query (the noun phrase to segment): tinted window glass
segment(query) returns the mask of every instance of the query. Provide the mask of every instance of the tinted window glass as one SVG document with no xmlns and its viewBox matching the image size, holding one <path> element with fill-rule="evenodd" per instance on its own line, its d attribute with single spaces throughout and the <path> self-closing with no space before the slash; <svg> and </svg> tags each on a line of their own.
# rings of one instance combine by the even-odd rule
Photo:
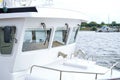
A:
<svg viewBox="0 0 120 80">
<path fill-rule="evenodd" d="M 49 41 L 51 33 L 51 29 L 45 29 L 47 30 L 41 29 L 35 29 L 31 30 L 26 30 L 25 33 L 23 45 L 22 51 L 28 51 L 42 49 L 48 48 Z"/>
<path fill-rule="evenodd" d="M 58 46 L 65 45 L 67 41 L 69 32 L 69 29 L 62 28 L 58 28 L 55 33 L 53 42 L 52 47 L 57 47 Z"/>
<path fill-rule="evenodd" d="M 74 43 L 76 39 L 79 29 L 78 27 L 74 27 L 72 31 L 69 43 Z"/>
<path fill-rule="evenodd" d="M 11 54 L 13 46 L 14 41 L 15 37 L 14 39 L 15 33 L 15 31 L 16 27 L 12 28 L 14 27 L 10 26 L 12 27 L 8 26 L 3 28 L 1 26 L 0 29 L 0 53 L 3 54 Z M 9 32 L 9 33 L 8 34 L 8 32 Z"/>
</svg>

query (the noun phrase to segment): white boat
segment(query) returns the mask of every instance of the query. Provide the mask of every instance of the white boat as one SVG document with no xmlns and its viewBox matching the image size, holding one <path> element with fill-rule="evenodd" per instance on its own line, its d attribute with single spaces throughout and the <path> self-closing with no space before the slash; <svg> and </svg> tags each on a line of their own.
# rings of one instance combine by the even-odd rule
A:
<svg viewBox="0 0 120 80">
<path fill-rule="evenodd" d="M 99 30 L 98 28 L 97 32 L 113 32 L 118 31 L 114 28 L 112 28 L 106 25 L 102 26 Z"/>
<path fill-rule="evenodd" d="M 112 66 L 109 68 L 99 66 L 94 62 L 87 60 L 77 58 L 75 53 L 76 51 L 75 47 L 76 49 L 75 43 L 76 45 L 76 39 L 79 28 L 80 23 L 85 20 L 84 15 L 83 15 L 78 12 L 62 9 L 52 8 L 48 8 L 26 7 L 19 7 L 15 8 L 11 7 L 9 3 L 9 7 L 3 6 L 5 7 L 0 9 L 0 79 L 3 80 L 103 80 L 110 79 L 119 80 L 120 78 L 120 71 L 114 70 L 113 67 L 118 63 L 116 63 Z"/>
</svg>

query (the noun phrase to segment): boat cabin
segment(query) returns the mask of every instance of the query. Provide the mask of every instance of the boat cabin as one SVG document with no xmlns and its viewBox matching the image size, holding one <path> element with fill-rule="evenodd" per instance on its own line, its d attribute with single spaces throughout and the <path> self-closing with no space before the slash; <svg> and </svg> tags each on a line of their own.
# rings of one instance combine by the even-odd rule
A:
<svg viewBox="0 0 120 80">
<path fill-rule="evenodd" d="M 96 65 L 95 62 L 94 62 L 87 60 L 79 59 L 73 58 L 75 59 L 70 59 L 72 55 L 76 50 L 76 45 L 75 47 L 77 35 L 80 27 L 81 22 L 85 19 L 83 15 L 82 15 L 78 12 L 69 10 L 53 8 L 47 8 L 23 7 L 21 8 L 5 8 L 5 12 L 3 9 L 0 9 L 0 79 L 3 80 L 46 80 L 47 79 L 41 79 L 40 78 L 42 77 L 46 77 L 45 73 L 47 73 L 47 77 L 48 79 L 47 80 L 62 80 L 62 79 L 67 80 L 98 80 L 98 78 L 102 80 L 105 79 L 119 79 L 119 76 L 120 72 L 115 70 L 112 70 L 114 66 L 115 66 L 119 63 L 112 64 L 114 65 L 110 68 L 108 68 Z M 35 70 L 36 74 L 32 75 L 31 76 L 32 71 L 34 73 L 33 69 L 34 71 Z M 35 67 L 39 68 L 41 72 L 38 72 L 38 69 L 35 69 Z M 52 72 L 57 70 L 57 74 Z M 37 79 L 35 79 L 38 74 L 39 79 Z M 46 69 L 48 70 L 41 70 L 41 68 Z M 24 10 L 28 10 L 28 12 L 26 11 Z M 35 78 L 31 77 L 35 76 Z M 114 73 L 114 75 L 111 74 Z M 51 77 L 54 76 L 53 78 Z"/>
<path fill-rule="evenodd" d="M 74 52 L 76 39 L 79 29 L 82 19 L 79 19 L 80 15 L 76 12 L 53 8 L 41 8 L 36 11 L 38 12 L 19 12 L 19 9 L 18 12 L 12 12 L 11 13 L 12 9 L 9 10 L 9 13 L 0 13 L 0 78 L 3 80 L 23 80 L 23 78 L 25 78 L 26 73 L 29 72 L 31 66 L 34 65 L 45 65 L 56 60 L 59 52 L 61 51 L 65 53 L 66 53 L 67 57 L 70 57 L 70 54 Z M 64 11 L 64 15 L 63 13 Z"/>
<path fill-rule="evenodd" d="M 95 64 L 95 62 L 79 59 L 73 58 L 75 59 L 71 59 L 72 56 L 77 54 L 73 53 L 76 51 L 76 40 L 77 36 L 80 26 L 81 22 L 87 20 L 86 16 L 78 11 L 62 9 L 54 8 L 52 7 L 53 3 L 53 0 L 0 0 L 0 80 L 46 80 L 46 79 L 41 79 L 42 78 L 47 78 L 47 79 L 48 80 L 98 80 L 98 78 L 103 80 L 104 79 L 102 78 L 107 79 L 113 77 L 118 79 L 119 77 L 120 72 L 114 70 L 113 72 L 112 68 L 118 63 L 115 63 L 110 69 L 108 68 L 99 66 Z M 115 73 L 115 76 L 109 75 L 113 73 L 111 72 Z M 107 76 L 106 77 L 106 72 L 108 72 Z M 36 77 L 39 77 L 39 79 L 36 79 Z M 31 7 L 33 6 L 38 6 L 36 7 Z M 36 74 L 31 74 L 34 73 Z"/>
</svg>

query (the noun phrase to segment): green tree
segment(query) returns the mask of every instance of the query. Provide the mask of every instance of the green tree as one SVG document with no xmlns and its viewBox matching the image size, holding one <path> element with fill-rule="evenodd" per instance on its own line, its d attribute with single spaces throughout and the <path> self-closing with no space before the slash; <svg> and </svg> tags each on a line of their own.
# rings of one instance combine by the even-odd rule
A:
<svg viewBox="0 0 120 80">
<path fill-rule="evenodd" d="M 103 23 L 102 21 L 100 25 L 102 26 L 105 25 L 104 21 Z"/>
<path fill-rule="evenodd" d="M 96 31 L 97 29 L 94 25 L 91 29 L 92 31 Z"/>
<path fill-rule="evenodd" d="M 117 25 L 116 21 L 112 21 L 111 26 L 117 26 Z"/>
<path fill-rule="evenodd" d="M 95 22 L 93 21 L 88 24 L 90 28 L 91 27 L 99 25 Z"/>
<path fill-rule="evenodd" d="M 87 22 L 82 22 L 81 25 L 81 27 L 87 27 L 88 26 Z"/>
<path fill-rule="evenodd" d="M 97 24 L 97 28 L 98 26 L 100 29 L 101 25 L 102 24 Z"/>
</svg>

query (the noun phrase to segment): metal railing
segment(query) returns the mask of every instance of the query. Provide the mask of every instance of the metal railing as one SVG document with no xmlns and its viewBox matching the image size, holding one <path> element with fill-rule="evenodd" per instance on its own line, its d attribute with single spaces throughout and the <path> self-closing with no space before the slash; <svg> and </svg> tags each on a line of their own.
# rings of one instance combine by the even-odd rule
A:
<svg viewBox="0 0 120 80">
<path fill-rule="evenodd" d="M 90 72 L 86 72 L 72 71 L 68 71 L 56 69 L 48 67 L 36 65 L 33 65 L 30 70 L 30 75 L 32 72 L 34 67 L 42 68 L 51 70 L 60 72 L 60 75 L 59 80 L 62 80 L 62 74 L 63 72 L 72 73 L 76 73 L 89 74 L 95 74 L 95 80 L 97 80 L 98 76 L 98 74 L 101 75 L 103 75 L 110 71 L 111 71 L 111 75 L 112 77 L 113 69 L 118 63 L 117 61 L 114 65 L 113 63 L 113 66 L 110 67 L 109 70 L 104 73 L 96 73 Z"/>
<path fill-rule="evenodd" d="M 113 68 L 118 64 L 120 63 L 118 62 L 117 62 L 114 64 L 109 68 L 111 70 L 106 71 L 106 73 L 110 71 L 111 71 L 111 77 L 113 73 Z"/>
</svg>

